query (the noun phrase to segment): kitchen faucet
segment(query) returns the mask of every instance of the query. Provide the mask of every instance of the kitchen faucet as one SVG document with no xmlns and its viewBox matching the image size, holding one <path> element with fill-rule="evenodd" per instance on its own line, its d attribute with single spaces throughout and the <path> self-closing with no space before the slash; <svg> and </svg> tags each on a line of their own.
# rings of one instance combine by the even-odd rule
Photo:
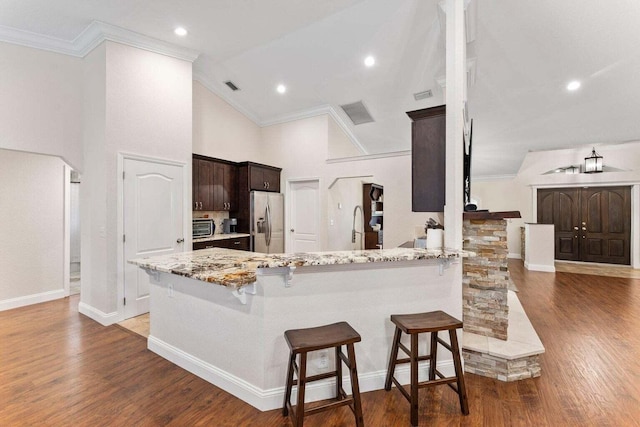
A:
<svg viewBox="0 0 640 427">
<path fill-rule="evenodd" d="M 360 205 L 356 205 L 353 212 L 352 236 L 352 243 L 356 243 L 356 234 L 360 234 L 360 249 L 362 249 L 362 238 L 363 232 L 356 231 L 355 227 L 356 215 L 357 210 L 360 209 L 361 214 L 361 218 L 364 222 L 364 216 L 362 208 Z M 364 229 L 364 223 L 362 228 Z"/>
</svg>

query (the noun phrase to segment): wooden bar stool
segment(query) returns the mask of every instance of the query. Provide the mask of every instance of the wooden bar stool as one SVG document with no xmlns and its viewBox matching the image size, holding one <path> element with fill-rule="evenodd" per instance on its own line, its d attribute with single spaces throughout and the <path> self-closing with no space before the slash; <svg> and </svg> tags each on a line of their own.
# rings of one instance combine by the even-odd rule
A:
<svg viewBox="0 0 640 427">
<path fill-rule="evenodd" d="M 459 348 L 456 330 L 463 327 L 463 323 L 455 318 L 441 311 L 424 313 L 397 315 L 391 315 L 391 320 L 396 326 L 385 385 L 385 390 L 389 391 L 393 382 L 411 404 L 411 426 L 418 426 L 418 388 L 447 384 L 458 394 L 462 413 L 467 416 L 469 412 Z M 456 376 L 452 377 L 446 377 L 436 368 L 438 343 L 452 352 Z M 394 376 L 396 364 L 410 363 L 410 392 L 407 392 Z M 418 334 L 430 332 L 430 354 L 423 356 L 418 355 Z M 429 380 L 418 383 L 418 361 L 429 360 Z M 410 350 L 400 342 L 403 331 L 411 337 Z M 438 331 L 449 331 L 450 345 L 438 337 Z M 398 359 L 398 349 L 402 349 L 409 357 Z M 451 383 L 457 383 L 456 387 Z"/>
<path fill-rule="evenodd" d="M 304 416 L 346 405 L 350 407 L 355 416 L 357 426 L 364 426 L 358 382 L 354 343 L 362 341 L 360 336 L 346 321 L 313 328 L 289 330 L 284 333 L 285 338 L 291 350 L 290 355 L 283 408 L 283 416 L 288 416 L 291 411 L 293 425 L 299 427 L 303 426 Z M 335 401 L 312 408 L 305 411 L 304 407 L 305 387 L 307 383 L 336 376 L 336 394 Z M 334 371 L 307 377 L 306 373 L 308 352 L 319 350 L 327 348 L 335 348 L 336 361 Z M 347 366 L 350 372 L 352 391 L 352 396 L 348 398 L 342 386 L 342 361 Z M 298 386 L 297 404 L 294 409 L 290 401 L 293 384 Z M 346 345 L 348 356 L 345 356 L 342 350 L 342 345 Z M 296 362 L 297 355 L 301 355 L 299 366 Z M 297 379 L 292 379 L 295 370 Z"/>
</svg>

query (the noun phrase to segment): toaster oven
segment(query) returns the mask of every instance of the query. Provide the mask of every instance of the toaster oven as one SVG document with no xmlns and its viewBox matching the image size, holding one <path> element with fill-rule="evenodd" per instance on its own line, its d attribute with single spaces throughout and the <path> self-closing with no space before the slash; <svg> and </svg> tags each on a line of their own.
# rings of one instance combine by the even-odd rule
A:
<svg viewBox="0 0 640 427">
<path fill-rule="evenodd" d="M 215 224 L 213 219 L 199 218 L 194 218 L 192 225 L 192 238 L 199 238 L 212 236 L 215 232 Z"/>
</svg>

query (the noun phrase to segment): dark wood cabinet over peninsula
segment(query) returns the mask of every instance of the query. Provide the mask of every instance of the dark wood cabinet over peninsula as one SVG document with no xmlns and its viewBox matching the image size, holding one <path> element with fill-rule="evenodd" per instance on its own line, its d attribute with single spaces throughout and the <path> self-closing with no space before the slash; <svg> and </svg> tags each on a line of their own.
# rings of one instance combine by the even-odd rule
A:
<svg viewBox="0 0 640 427">
<path fill-rule="evenodd" d="M 407 112 L 412 121 L 412 212 L 444 212 L 445 196 L 446 161 L 445 155 L 446 139 L 446 105 Z"/>
</svg>

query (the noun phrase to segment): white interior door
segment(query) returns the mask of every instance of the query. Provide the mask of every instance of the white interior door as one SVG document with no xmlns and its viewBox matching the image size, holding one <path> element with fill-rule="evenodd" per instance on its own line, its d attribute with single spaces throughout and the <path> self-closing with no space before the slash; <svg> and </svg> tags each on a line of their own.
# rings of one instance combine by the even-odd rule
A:
<svg viewBox="0 0 640 427">
<path fill-rule="evenodd" d="M 320 250 L 320 241 L 319 237 L 320 221 L 320 211 L 319 180 L 310 180 L 308 181 L 299 181 L 290 183 L 290 196 L 289 211 L 290 225 L 289 229 L 290 235 L 291 249 L 287 252 L 311 252 Z"/>
<path fill-rule="evenodd" d="M 124 309 L 125 319 L 149 312 L 149 279 L 146 273 L 138 267 L 127 263 L 128 259 L 169 254 L 184 251 L 183 222 L 183 168 L 179 166 L 125 158 L 123 163 L 124 177 L 123 191 L 124 242 L 124 290 L 125 302 Z"/>
</svg>

